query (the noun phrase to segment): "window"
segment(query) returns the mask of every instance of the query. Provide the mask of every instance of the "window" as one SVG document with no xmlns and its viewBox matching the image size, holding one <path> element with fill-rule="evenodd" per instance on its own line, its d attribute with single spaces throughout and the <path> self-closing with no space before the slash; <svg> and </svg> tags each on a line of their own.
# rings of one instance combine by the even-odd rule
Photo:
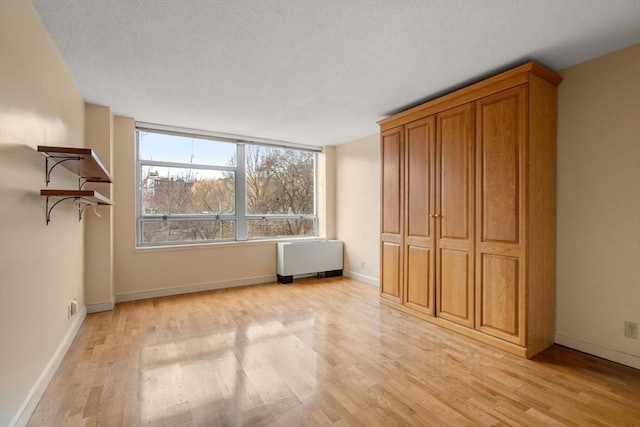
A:
<svg viewBox="0 0 640 427">
<path fill-rule="evenodd" d="M 316 152 L 310 150 L 268 145 L 207 135 L 186 134 L 143 127 L 137 127 L 137 220 L 138 246 L 180 244 L 317 235 L 316 194 Z"/>
</svg>

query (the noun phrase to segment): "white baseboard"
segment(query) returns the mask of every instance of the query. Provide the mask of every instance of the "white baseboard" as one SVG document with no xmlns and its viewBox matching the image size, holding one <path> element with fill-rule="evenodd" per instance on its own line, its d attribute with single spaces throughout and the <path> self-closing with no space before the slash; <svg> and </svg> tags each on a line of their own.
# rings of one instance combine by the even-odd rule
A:
<svg viewBox="0 0 640 427">
<path fill-rule="evenodd" d="M 609 360 L 628 366 L 638 369 L 640 369 L 640 356 L 631 354 L 623 351 L 619 349 L 613 348 L 596 343 L 573 337 L 556 332 L 554 341 L 558 344 L 580 351 Z"/>
<path fill-rule="evenodd" d="M 67 352 L 86 316 L 87 312 L 86 307 L 82 307 L 73 320 L 67 332 L 27 396 L 14 417 L 9 424 L 9 427 L 21 427 L 26 426 L 33 412 Z"/>
<path fill-rule="evenodd" d="M 93 313 L 113 310 L 115 303 L 114 301 L 110 301 L 112 302 L 108 302 L 93 304 L 88 304 L 87 307 L 87 313 Z"/>
<path fill-rule="evenodd" d="M 146 291 L 121 294 L 116 295 L 115 302 L 122 302 L 169 296 L 212 290 L 251 285 L 274 282 L 277 280 L 275 275 L 255 277 L 250 278 L 192 285 Z"/>
<path fill-rule="evenodd" d="M 350 271 L 346 271 L 346 270 L 342 272 L 344 276 L 355 279 L 364 283 L 377 287 L 379 287 L 379 280 L 376 278 L 358 273 L 357 273 Z"/>
</svg>

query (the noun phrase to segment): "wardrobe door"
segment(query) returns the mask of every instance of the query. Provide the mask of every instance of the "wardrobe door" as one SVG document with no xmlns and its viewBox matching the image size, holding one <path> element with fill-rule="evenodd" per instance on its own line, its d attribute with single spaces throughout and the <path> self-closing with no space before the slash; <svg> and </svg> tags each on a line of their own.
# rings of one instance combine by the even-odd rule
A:
<svg viewBox="0 0 640 427">
<path fill-rule="evenodd" d="M 406 306 L 430 315 L 434 315 L 434 267 L 435 263 L 434 238 L 434 219 L 428 215 L 434 212 L 434 195 L 435 185 L 433 177 L 435 144 L 435 118 L 431 116 L 405 125 L 405 219 L 404 242 L 404 302 Z"/>
<path fill-rule="evenodd" d="M 403 206 L 404 200 L 403 189 L 403 174 L 404 170 L 403 161 L 403 127 L 398 127 L 386 131 L 381 134 L 381 177 L 382 181 L 381 198 L 381 296 L 397 303 L 402 303 L 402 260 Z"/>
<path fill-rule="evenodd" d="M 526 86 L 518 86 L 477 101 L 477 181 L 477 277 L 477 328 L 486 333 L 521 345 L 525 345 L 525 271 L 525 249 L 526 163 L 526 121 L 527 117 L 526 102 Z"/>
<path fill-rule="evenodd" d="M 470 103 L 446 111 L 437 115 L 436 208 L 437 257 L 436 272 L 437 316 L 470 327 L 474 326 L 474 178 L 474 106 Z"/>
</svg>

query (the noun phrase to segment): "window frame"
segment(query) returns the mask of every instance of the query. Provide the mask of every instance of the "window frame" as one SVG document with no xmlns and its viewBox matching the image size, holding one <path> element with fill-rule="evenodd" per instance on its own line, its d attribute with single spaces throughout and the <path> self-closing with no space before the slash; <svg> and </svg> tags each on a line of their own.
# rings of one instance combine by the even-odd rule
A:
<svg viewBox="0 0 640 427">
<path fill-rule="evenodd" d="M 309 147 L 298 144 L 212 132 L 200 131 L 138 122 L 135 127 L 136 195 L 136 248 L 171 246 L 185 246 L 234 242 L 269 240 L 283 240 L 295 238 L 311 238 L 318 237 L 318 153 L 322 150 L 317 147 Z M 313 214 L 247 214 L 246 193 L 246 145 L 266 146 L 274 148 L 313 152 Z M 231 214 L 212 213 L 184 214 L 143 214 L 143 191 L 142 174 L 143 166 L 152 166 L 230 172 L 235 172 L 235 212 Z M 234 144 L 236 151 L 236 166 L 223 166 L 164 161 L 146 160 L 140 158 L 140 132 L 146 132 L 185 137 L 190 137 Z M 235 238 L 166 242 L 143 242 L 143 227 L 146 222 L 168 221 L 173 222 L 198 221 L 216 221 L 233 220 L 235 224 Z M 248 222 L 258 220 L 296 220 L 300 219 L 313 220 L 313 235 L 300 235 L 253 237 L 248 237 Z"/>
</svg>

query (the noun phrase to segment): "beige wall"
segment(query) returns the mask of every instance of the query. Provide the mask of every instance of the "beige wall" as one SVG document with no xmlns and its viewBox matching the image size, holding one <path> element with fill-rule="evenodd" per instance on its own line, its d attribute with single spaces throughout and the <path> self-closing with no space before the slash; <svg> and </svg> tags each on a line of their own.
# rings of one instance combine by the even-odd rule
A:
<svg viewBox="0 0 640 427">
<path fill-rule="evenodd" d="M 640 45 L 636 45 L 563 70 L 564 81 L 559 86 L 557 260 L 557 309 L 556 342 L 578 349 L 640 368 L 640 341 L 623 337 L 624 320 L 640 323 Z"/>
<path fill-rule="evenodd" d="M 330 239 L 336 239 L 336 222 L 335 199 L 336 184 L 335 157 L 336 147 L 328 146 L 323 149 L 323 153 L 318 155 L 317 168 L 317 190 L 318 198 L 317 202 L 318 218 L 318 231 L 319 235 Z"/>
<path fill-rule="evenodd" d="M 85 239 L 85 271 L 84 280 L 86 304 L 89 312 L 100 311 L 113 308 L 113 221 L 112 208 L 108 206 L 101 206 L 86 209 L 84 213 Z M 87 143 L 95 152 L 108 171 L 113 172 L 113 143 L 112 139 L 113 119 L 110 108 L 91 104 L 85 104 L 85 139 Z M 102 183 L 88 183 L 82 188 L 93 189 L 108 198 L 113 197 L 110 184 Z"/>
<path fill-rule="evenodd" d="M 336 189 L 336 238 L 345 242 L 345 274 L 370 284 L 379 285 L 379 277 L 380 192 L 379 134 L 375 134 L 340 145 L 336 148 L 335 159 Z"/>
<path fill-rule="evenodd" d="M 136 249 L 135 172 L 135 123 L 133 119 L 114 117 L 114 162 L 116 166 L 113 170 L 115 200 L 114 215 L 114 291 L 117 301 L 134 299 L 225 287 L 259 283 L 276 280 L 276 246 L 275 242 L 236 242 L 208 245 Z M 327 158 L 320 154 L 319 186 L 327 187 L 327 174 L 332 174 L 332 166 L 325 163 Z M 329 199 L 324 202 L 320 215 L 324 218 L 334 209 L 333 200 Z M 332 224 L 321 226 L 324 233 L 330 232 Z"/>
<path fill-rule="evenodd" d="M 54 209 L 50 225 L 45 225 L 45 199 L 39 196 L 39 189 L 45 188 L 44 173 L 45 156 L 36 152 L 37 145 L 83 146 L 84 130 L 84 103 L 62 61 L 29 2 L 25 0 L 2 0 L 0 4 L 0 425 L 7 426 L 33 393 L 43 392 L 36 386 L 46 384 L 46 375 L 56 368 L 49 364 L 55 354 L 64 355 L 63 342 L 73 337 L 73 329 L 82 314 L 67 319 L 67 306 L 74 297 L 83 305 L 83 225 L 78 222 L 78 214 L 70 202 L 63 202 Z M 50 187 L 54 189 L 77 188 L 77 180 L 65 168 L 59 167 L 53 171 Z"/>
</svg>

